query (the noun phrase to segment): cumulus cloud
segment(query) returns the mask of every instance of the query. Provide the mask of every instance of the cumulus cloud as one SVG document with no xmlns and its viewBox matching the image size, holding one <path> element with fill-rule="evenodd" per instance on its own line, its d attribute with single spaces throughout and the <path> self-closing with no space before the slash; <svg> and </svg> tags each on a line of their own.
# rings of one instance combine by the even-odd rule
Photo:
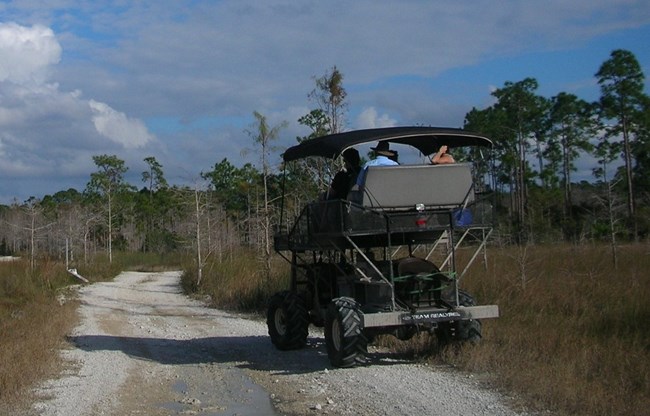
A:
<svg viewBox="0 0 650 416">
<path fill-rule="evenodd" d="M 127 149 L 141 148 L 154 139 L 153 136 L 148 132 L 147 128 L 142 121 L 127 117 L 124 113 L 116 111 L 106 104 L 94 100 L 90 100 L 89 105 L 93 112 L 92 119 L 95 127 L 99 133 L 113 141 L 122 145 Z"/>
<path fill-rule="evenodd" d="M 81 90 L 64 91 L 59 83 L 52 81 L 54 71 L 61 62 L 62 48 L 52 29 L 40 25 L 22 26 L 15 23 L 0 23 L 0 177 L 7 179 L 0 182 L 0 198 L 4 202 L 16 196 L 24 198 L 30 195 L 41 195 L 85 183 L 86 179 L 93 168 L 91 156 L 106 153 L 114 153 L 132 163 L 140 161 L 157 146 L 156 139 L 141 120 L 130 116 L 97 99 L 85 98 Z"/>
<path fill-rule="evenodd" d="M 29 27 L 21 26 L 15 23 L 0 23 L 0 81 L 8 80 L 15 83 L 36 82 L 41 82 L 46 78 L 49 67 L 60 61 L 62 49 L 51 29 L 40 25 Z"/>
<path fill-rule="evenodd" d="M 457 126 L 466 110 L 490 97 L 486 86 L 519 76 L 517 72 L 499 73 L 496 67 L 473 78 L 472 66 L 482 61 L 516 57 L 519 52 L 567 50 L 614 31 L 642 27 L 650 22 L 650 6 L 648 0 L 591 0 L 528 2 L 505 0 L 498 8 L 490 0 L 420 2 L 375 0 L 312 2 L 233 0 L 190 3 L 167 0 L 151 2 L 126 2 L 118 8 L 101 1 L 87 2 L 73 12 L 61 5 L 75 2 L 42 2 L 36 9 L 31 2 L 10 2 L 1 6 L 3 21 L 48 22 L 52 29 L 41 25 L 23 26 L 13 23 L 0 23 L 0 153 L 0 177 L 6 172 L 6 163 L 23 161 L 21 167 L 50 166 L 65 157 L 83 161 L 98 153 L 114 153 L 138 161 L 158 147 L 173 155 L 165 166 L 178 165 L 179 169 L 203 169 L 226 156 L 235 163 L 243 162 L 239 152 L 251 142 L 243 131 L 252 120 L 252 111 L 259 110 L 273 122 L 287 119 L 292 125 L 281 134 L 281 146 L 294 144 L 302 126 L 296 126 L 296 118 L 306 113 L 300 106 L 313 107 L 306 96 L 314 87 L 313 78 L 335 65 L 343 72 L 353 118 L 349 128 L 389 126 L 399 122 Z M 441 76 L 466 68 L 463 83 L 438 83 Z M 536 76 L 546 64 L 542 60 L 524 76 Z M 94 167 L 68 163 L 87 174 Z M 145 128 L 144 117 L 156 131 L 156 137 Z M 467 99 L 466 90 L 480 91 Z M 80 90 L 76 95 L 63 90 Z"/>
<path fill-rule="evenodd" d="M 386 114 L 379 115 L 377 111 L 374 107 L 370 107 L 363 110 L 359 115 L 356 122 L 357 128 L 371 128 L 392 127 L 396 125 L 397 121 Z"/>
</svg>

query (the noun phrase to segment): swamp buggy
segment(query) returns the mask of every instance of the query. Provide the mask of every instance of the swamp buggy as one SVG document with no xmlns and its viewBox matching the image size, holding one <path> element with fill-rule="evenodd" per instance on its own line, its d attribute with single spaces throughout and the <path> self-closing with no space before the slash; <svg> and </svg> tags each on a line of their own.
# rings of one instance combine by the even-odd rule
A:
<svg viewBox="0 0 650 416">
<path fill-rule="evenodd" d="M 269 301 L 267 315 L 268 330 L 272 343 L 280 350 L 300 349 L 306 345 L 309 324 L 323 327 L 329 359 L 335 367 L 348 367 L 366 363 L 368 341 L 381 334 L 391 334 L 404 341 L 421 331 L 432 333 L 443 343 L 454 341 L 478 341 L 481 336 L 481 319 L 499 317 L 497 305 L 476 305 L 473 297 L 459 287 L 461 278 L 479 255 L 485 256 L 485 244 L 492 231 L 492 205 L 487 195 L 484 175 L 473 162 L 438 165 L 422 164 L 368 167 L 364 185 L 351 191 L 346 199 L 319 201 L 307 204 L 292 222 L 284 225 L 274 237 L 274 249 L 291 263 L 291 282 L 288 290 L 273 295 Z M 488 138 L 462 130 L 425 127 L 394 127 L 353 131 L 314 138 L 289 148 L 283 155 L 284 164 L 310 157 L 337 158 L 348 148 L 382 141 L 415 148 L 423 156 L 433 155 L 442 144 L 450 147 L 490 148 L 491 142 Z M 465 259 L 461 268 L 459 250 Z"/>
</svg>

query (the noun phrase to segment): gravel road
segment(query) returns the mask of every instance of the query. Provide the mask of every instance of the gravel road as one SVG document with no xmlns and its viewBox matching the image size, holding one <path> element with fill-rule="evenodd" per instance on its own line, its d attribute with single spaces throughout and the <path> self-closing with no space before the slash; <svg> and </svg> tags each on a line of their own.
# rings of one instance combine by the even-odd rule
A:
<svg viewBox="0 0 650 416">
<path fill-rule="evenodd" d="M 125 272 L 111 282 L 88 285 L 79 289 L 81 322 L 70 336 L 70 347 L 61 352 L 68 363 L 60 378 L 46 382 L 38 390 L 40 400 L 31 407 L 34 415 L 290 415 L 486 415 L 495 416 L 520 414 L 508 407 L 506 399 L 484 387 L 479 377 L 398 360 L 377 350 L 371 353 L 372 366 L 349 369 L 333 369 L 327 359 L 322 332 L 316 331 L 310 337 L 308 347 L 300 351 L 282 352 L 274 349 L 267 335 L 266 324 L 259 319 L 235 315 L 209 308 L 181 293 L 178 272 L 150 273 Z"/>
</svg>

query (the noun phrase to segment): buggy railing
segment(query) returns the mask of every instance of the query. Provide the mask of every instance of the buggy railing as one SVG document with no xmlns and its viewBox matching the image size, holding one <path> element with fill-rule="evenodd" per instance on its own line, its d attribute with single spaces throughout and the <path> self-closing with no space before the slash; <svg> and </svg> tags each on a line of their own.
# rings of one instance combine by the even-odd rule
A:
<svg viewBox="0 0 650 416">
<path fill-rule="evenodd" d="M 458 281 L 464 276 L 479 254 L 486 247 L 487 241 L 493 230 L 491 227 L 469 227 L 464 229 L 460 238 L 456 241 L 452 251 L 445 258 L 440 267 L 442 270 L 448 264 L 451 259 L 453 252 L 457 251 L 468 236 L 471 236 L 474 231 L 479 231 L 483 234 L 480 239 L 478 237 L 479 244 L 475 249 L 471 257 L 463 269 L 458 275 Z M 425 258 L 429 259 L 436 248 L 435 245 L 429 252 Z"/>
<path fill-rule="evenodd" d="M 365 181 L 360 190 L 360 202 L 365 208 L 381 212 L 392 213 L 411 210 L 416 207 L 425 215 L 429 211 L 449 212 L 448 224 L 440 224 L 444 230 L 437 238 L 431 251 L 426 255 L 427 260 L 443 238 L 447 241 L 450 247 L 440 267 L 441 271 L 448 266 L 451 271 L 450 276 L 457 280 L 463 277 L 478 255 L 485 247 L 493 228 L 482 225 L 472 226 L 472 212 L 467 207 L 475 202 L 474 182 L 471 163 L 458 163 L 460 164 L 429 165 L 371 166 L 367 171 Z M 476 229 L 483 234 L 478 246 L 460 274 L 456 273 L 455 252 Z M 454 235 L 454 229 L 462 229 L 462 234 L 458 240 Z M 482 224 L 486 220 L 484 212 L 476 217 Z"/>
<path fill-rule="evenodd" d="M 421 245 L 435 244 L 424 258 L 429 259 L 443 237 L 447 239 L 450 248 L 439 266 L 441 270 L 447 268 L 452 276 L 462 277 L 474 261 L 480 251 L 484 249 L 492 229 L 484 224 L 466 224 L 463 216 L 466 212 L 471 217 L 471 208 L 482 201 L 475 198 L 472 165 L 468 163 L 445 165 L 417 165 L 375 166 L 369 167 L 357 202 L 345 200 L 320 201 L 309 204 L 304 208 L 286 235 L 276 237 L 276 251 L 297 249 L 302 250 L 354 250 L 364 258 L 363 249 L 385 245 L 389 250 L 407 244 L 411 254 L 413 243 L 417 247 Z M 477 230 L 481 230 L 483 237 L 478 248 L 460 274 L 456 273 L 455 251 Z M 381 278 L 392 285 L 394 276 L 385 276 L 378 270 L 374 270 Z M 424 226 L 418 226 L 418 216 L 425 217 Z M 459 238 L 453 234 L 459 229 L 463 231 Z"/>
</svg>

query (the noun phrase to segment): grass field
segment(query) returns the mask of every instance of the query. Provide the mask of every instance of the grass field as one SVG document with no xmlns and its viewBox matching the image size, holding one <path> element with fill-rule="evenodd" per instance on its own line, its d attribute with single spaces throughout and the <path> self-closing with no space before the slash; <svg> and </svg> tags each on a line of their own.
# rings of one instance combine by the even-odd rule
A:
<svg viewBox="0 0 650 416">
<path fill-rule="evenodd" d="M 576 246 L 559 244 L 552 246 L 489 248 L 487 267 L 476 261 L 460 285 L 474 295 L 480 304 L 499 304 L 501 318 L 483 321 L 483 340 L 479 345 L 441 351 L 432 337 L 420 337 L 409 342 L 389 342 L 401 352 L 419 356 L 423 359 L 451 364 L 461 369 L 488 374 L 495 384 L 522 397 L 529 408 L 550 409 L 556 414 L 579 415 L 647 415 L 650 405 L 650 246 L 646 244 L 620 246 L 619 269 L 614 270 L 609 247 L 597 245 Z M 261 306 L 270 293 L 288 287 L 286 262 L 278 264 L 271 285 L 263 284 L 255 258 L 249 254 L 214 266 L 204 276 L 203 293 L 210 295 L 215 305 L 242 310 L 263 310 Z M 191 280 L 194 276 L 190 273 L 185 278 Z"/>
<path fill-rule="evenodd" d="M 420 359 L 451 364 L 461 369 L 485 374 L 496 385 L 521 397 L 529 408 L 550 409 L 554 414 L 579 415 L 647 415 L 650 404 L 650 244 L 620 246 L 619 268 L 615 270 L 608 247 L 593 245 L 575 246 L 567 245 L 489 248 L 487 268 L 477 262 L 460 284 L 484 304 L 499 304 L 501 318 L 483 321 L 483 340 L 479 345 L 440 350 L 434 338 L 419 337 L 409 342 L 394 344 L 398 351 L 418 355 Z M 58 364 L 55 351 L 76 321 L 75 301 L 59 302 L 61 288 L 78 282 L 68 275 L 60 262 L 41 262 L 33 272 L 26 261 L 0 262 L 0 404 L 16 398 L 37 380 L 48 375 Z M 206 266 L 199 295 L 209 295 L 214 306 L 243 311 L 262 311 L 270 294 L 287 287 L 288 268 L 286 263 L 278 258 L 270 281 L 262 275 L 260 264 L 252 253 L 243 253 L 228 260 Z M 109 279 L 126 269 L 146 271 L 179 267 L 180 258 L 130 255 L 117 257 L 112 266 L 100 258 L 91 266 L 78 268 L 80 273 L 94 281 Z M 195 290 L 196 269 L 187 258 L 182 267 L 186 270 L 182 283 L 187 290 Z"/>
<path fill-rule="evenodd" d="M 492 373 L 503 387 L 524 395 L 532 403 L 573 415 L 647 415 L 650 405 L 650 245 L 640 244 L 620 247 L 619 270 L 614 269 L 609 248 L 602 246 L 576 246 L 564 245 L 493 249 L 489 250 L 488 268 L 475 267 L 464 283 L 480 302 L 499 304 L 501 312 L 501 318 L 484 322 L 484 340 L 477 348 L 468 348 L 461 354 L 451 354 L 444 357 L 465 369 Z"/>
<path fill-rule="evenodd" d="M 35 270 L 31 271 L 27 260 L 0 261 L 0 341 L 0 403 L 7 405 L 21 399 L 26 390 L 36 381 L 50 374 L 56 369 L 59 362 L 55 349 L 62 345 L 63 337 L 76 321 L 76 302 L 69 300 L 65 301 L 61 288 L 74 283 L 74 279 L 68 276 L 63 265 L 50 262 L 39 263 Z"/>
</svg>

